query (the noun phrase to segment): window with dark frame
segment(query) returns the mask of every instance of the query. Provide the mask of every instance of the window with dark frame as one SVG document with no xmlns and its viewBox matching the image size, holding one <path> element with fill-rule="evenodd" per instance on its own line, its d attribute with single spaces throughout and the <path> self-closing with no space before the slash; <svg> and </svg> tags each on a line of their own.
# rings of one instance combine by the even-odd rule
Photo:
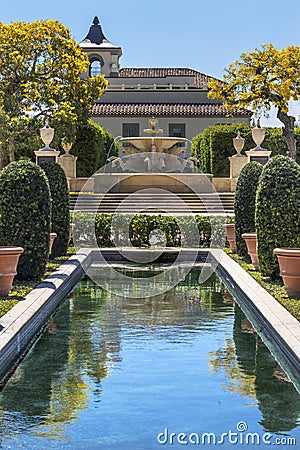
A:
<svg viewBox="0 0 300 450">
<path fill-rule="evenodd" d="M 138 137 L 139 135 L 139 124 L 137 123 L 123 123 L 122 126 L 122 136 L 125 137 Z"/>
<path fill-rule="evenodd" d="M 186 125 L 184 124 L 171 124 L 170 122 L 169 127 L 169 136 L 172 137 L 186 137 Z"/>
</svg>

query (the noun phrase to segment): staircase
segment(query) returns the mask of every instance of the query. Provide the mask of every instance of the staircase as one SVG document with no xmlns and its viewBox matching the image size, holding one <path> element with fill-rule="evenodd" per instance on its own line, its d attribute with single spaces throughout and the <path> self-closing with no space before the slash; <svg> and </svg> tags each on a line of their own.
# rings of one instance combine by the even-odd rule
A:
<svg viewBox="0 0 300 450">
<path fill-rule="evenodd" d="M 115 213 L 163 213 L 178 215 L 187 214 L 216 215 L 224 214 L 229 215 L 234 215 L 234 193 L 206 193 L 198 195 L 194 193 L 182 193 L 150 194 L 136 193 L 132 194 L 122 193 L 108 193 L 104 195 L 98 194 L 81 194 L 70 194 L 70 210 L 73 211 L 76 204 L 76 210 L 84 212 Z"/>
</svg>

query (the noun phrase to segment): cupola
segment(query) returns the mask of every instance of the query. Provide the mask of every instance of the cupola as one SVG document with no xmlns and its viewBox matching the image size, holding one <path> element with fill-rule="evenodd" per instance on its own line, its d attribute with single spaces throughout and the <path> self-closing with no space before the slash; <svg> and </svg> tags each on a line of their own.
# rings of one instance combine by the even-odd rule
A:
<svg viewBox="0 0 300 450">
<path fill-rule="evenodd" d="M 117 77 L 119 72 L 120 65 L 119 64 L 119 59 L 122 55 L 122 51 L 121 47 L 115 45 L 108 41 L 103 32 L 98 18 L 96 15 L 87 35 L 84 40 L 79 43 L 83 51 L 87 53 L 90 63 L 89 69 L 85 76 L 93 76 L 103 74 L 107 77 Z"/>
</svg>

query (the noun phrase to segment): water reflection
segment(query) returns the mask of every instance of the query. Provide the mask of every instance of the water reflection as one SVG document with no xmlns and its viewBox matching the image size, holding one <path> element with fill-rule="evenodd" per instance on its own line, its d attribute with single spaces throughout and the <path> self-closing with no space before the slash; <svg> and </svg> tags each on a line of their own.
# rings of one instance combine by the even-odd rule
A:
<svg viewBox="0 0 300 450">
<path fill-rule="evenodd" d="M 113 295 L 96 286 L 89 280 L 83 280 L 74 291 L 74 297 L 67 300 L 59 312 L 52 318 L 46 331 L 28 355 L 0 394 L 0 420 L 2 436 L 11 436 L 19 442 L 15 434 L 17 428 L 20 440 L 25 435 L 66 437 L 69 424 L 74 426 L 80 422 L 81 412 L 86 411 L 91 413 L 102 404 L 107 382 L 125 370 L 124 349 L 131 341 L 133 348 L 148 347 L 150 352 L 157 347 L 159 342 L 167 342 L 171 349 L 178 344 L 192 348 L 198 336 L 202 335 L 206 346 L 218 336 L 214 350 L 207 351 L 204 345 L 202 359 L 208 361 L 211 376 L 221 375 L 223 390 L 231 394 L 239 394 L 244 402 L 258 407 L 262 416 L 260 423 L 265 430 L 280 432 L 292 430 L 299 424 L 300 404 L 299 396 L 291 383 L 274 376 L 274 371 L 279 373 L 276 362 L 249 324 L 238 306 L 233 302 L 221 281 L 215 275 L 203 285 L 198 284 L 200 269 L 194 269 L 181 283 L 170 291 L 154 297 L 129 299 Z M 192 370 L 204 370 L 208 379 L 205 365 Z M 229 336 L 228 327 L 233 329 L 233 337 Z M 175 376 L 176 366 L 171 366 Z M 195 351 L 200 353 L 201 345 Z M 183 355 L 181 364 L 185 364 Z M 236 401 L 231 396 L 229 401 Z"/>
<path fill-rule="evenodd" d="M 210 353 L 210 367 L 213 372 L 222 371 L 225 378 L 224 389 L 232 393 L 237 393 L 247 397 L 252 401 L 256 401 L 263 417 L 260 422 L 264 429 L 272 432 L 289 431 L 299 425 L 300 403 L 300 398 L 288 377 L 270 353 L 255 331 L 251 323 L 237 305 L 235 311 L 233 339 L 228 339 L 217 351 Z"/>
</svg>

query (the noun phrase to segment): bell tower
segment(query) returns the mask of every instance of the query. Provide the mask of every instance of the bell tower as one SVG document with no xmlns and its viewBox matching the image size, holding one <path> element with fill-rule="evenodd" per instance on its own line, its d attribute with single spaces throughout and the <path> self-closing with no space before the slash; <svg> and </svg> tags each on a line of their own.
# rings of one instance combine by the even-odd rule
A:
<svg viewBox="0 0 300 450">
<path fill-rule="evenodd" d="M 109 41 L 107 39 L 103 33 L 98 17 L 96 15 L 87 35 L 84 40 L 79 43 L 83 51 L 87 53 L 90 63 L 89 69 L 84 75 L 84 77 L 93 76 L 101 74 L 105 75 L 107 77 L 117 77 L 119 72 L 120 65 L 119 64 L 119 59 L 122 55 L 122 51 L 121 47 L 116 46 Z"/>
</svg>

